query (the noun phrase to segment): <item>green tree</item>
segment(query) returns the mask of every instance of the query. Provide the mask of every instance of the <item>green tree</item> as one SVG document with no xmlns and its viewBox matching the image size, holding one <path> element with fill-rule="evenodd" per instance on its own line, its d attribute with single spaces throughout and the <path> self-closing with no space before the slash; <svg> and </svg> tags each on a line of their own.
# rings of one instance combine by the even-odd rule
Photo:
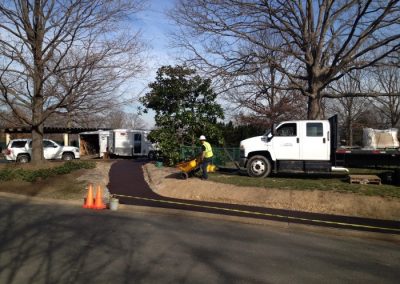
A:
<svg viewBox="0 0 400 284">
<path fill-rule="evenodd" d="M 217 120 L 223 118 L 223 112 L 222 108 L 216 101 L 217 95 L 212 88 L 210 79 L 204 79 L 197 75 L 195 71 L 184 66 L 162 66 L 157 72 L 156 80 L 148 85 L 151 90 L 145 96 L 140 99 L 145 108 L 145 113 L 149 109 L 155 110 L 155 123 L 156 129 L 149 134 L 149 139 L 154 142 L 158 143 L 161 151 L 170 164 L 175 163 L 179 158 L 179 146 L 183 144 L 195 146 L 198 142 L 199 135 L 205 135 L 212 144 L 217 145 L 222 141 L 222 137 L 221 132 L 217 124 Z"/>
<path fill-rule="evenodd" d="M 233 148 L 238 148 L 241 141 L 245 139 L 253 137 L 263 135 L 266 131 L 268 129 L 261 125 L 255 124 L 244 124 L 234 125 L 232 121 L 227 122 L 229 123 L 219 123 L 219 126 L 223 134 L 224 140 L 224 147 Z"/>
</svg>

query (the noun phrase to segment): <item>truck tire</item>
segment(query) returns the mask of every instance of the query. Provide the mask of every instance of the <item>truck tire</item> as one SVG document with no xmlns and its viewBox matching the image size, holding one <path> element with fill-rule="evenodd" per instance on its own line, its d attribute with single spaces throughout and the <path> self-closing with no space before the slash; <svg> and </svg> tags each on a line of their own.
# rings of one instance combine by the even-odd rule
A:
<svg viewBox="0 0 400 284">
<path fill-rule="evenodd" d="M 256 156 L 251 157 L 247 164 L 247 172 L 249 176 L 261 178 L 269 176 L 271 172 L 271 162 L 265 157 L 260 155 L 256 155 Z"/>
<path fill-rule="evenodd" d="M 73 154 L 71 153 L 65 153 L 62 155 L 62 159 L 66 161 L 69 161 L 74 159 L 75 158 Z"/>
<path fill-rule="evenodd" d="M 20 154 L 19 156 L 18 154 L 16 161 L 19 163 L 29 163 L 30 159 L 29 155 L 25 154 Z"/>
</svg>

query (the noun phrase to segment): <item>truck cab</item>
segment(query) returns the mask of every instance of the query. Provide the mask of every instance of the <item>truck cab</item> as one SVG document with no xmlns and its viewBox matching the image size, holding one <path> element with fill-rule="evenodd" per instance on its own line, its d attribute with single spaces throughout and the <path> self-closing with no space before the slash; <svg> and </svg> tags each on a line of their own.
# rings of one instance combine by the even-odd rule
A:
<svg viewBox="0 0 400 284">
<path fill-rule="evenodd" d="M 329 120 L 298 120 L 296 121 L 286 121 L 274 126 L 263 135 L 251 138 L 241 141 L 240 146 L 241 160 L 240 162 L 241 166 L 246 168 L 249 175 L 255 177 L 266 177 L 272 172 L 315 172 L 328 171 L 331 166 L 332 141 L 332 132 Z"/>
</svg>

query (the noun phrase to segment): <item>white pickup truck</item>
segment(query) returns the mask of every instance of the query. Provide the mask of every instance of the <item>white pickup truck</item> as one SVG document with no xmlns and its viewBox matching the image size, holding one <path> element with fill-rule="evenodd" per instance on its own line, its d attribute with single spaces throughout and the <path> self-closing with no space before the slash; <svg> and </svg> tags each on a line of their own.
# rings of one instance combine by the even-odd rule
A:
<svg viewBox="0 0 400 284">
<path fill-rule="evenodd" d="M 329 171 L 331 164 L 331 131 L 329 121 L 317 120 L 319 121 L 286 121 L 274 127 L 263 136 L 254 137 L 241 141 L 240 145 L 241 155 L 241 166 L 246 168 L 249 175 L 255 177 L 267 177 L 271 172 L 290 171 L 301 171 L 305 172 L 314 170 L 321 171 Z"/>
<path fill-rule="evenodd" d="M 349 149 L 338 145 L 338 126 L 337 117 L 336 115 L 326 120 L 305 120 L 285 121 L 273 126 L 265 135 L 247 139 L 240 142 L 240 165 L 246 169 L 249 176 L 256 177 L 266 177 L 272 173 L 287 172 L 300 172 L 305 173 L 338 171 L 345 172 L 349 171 L 345 167 L 355 167 L 364 168 L 381 166 L 400 167 L 400 148 L 397 147 L 369 149 L 371 148 Z"/>
<path fill-rule="evenodd" d="M 32 153 L 32 139 L 16 139 L 10 141 L 4 151 L 4 153 L 6 160 L 19 162 L 20 163 L 27 163 L 30 161 Z M 79 148 L 71 146 L 62 146 L 52 140 L 44 139 L 43 142 L 43 150 L 45 159 L 59 159 L 68 160 L 79 159 L 80 155 Z"/>
</svg>

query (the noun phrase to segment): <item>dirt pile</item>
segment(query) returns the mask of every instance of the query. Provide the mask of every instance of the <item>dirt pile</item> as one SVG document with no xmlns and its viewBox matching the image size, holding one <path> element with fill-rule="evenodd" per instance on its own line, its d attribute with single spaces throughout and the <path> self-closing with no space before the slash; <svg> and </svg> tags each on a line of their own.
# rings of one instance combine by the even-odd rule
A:
<svg viewBox="0 0 400 284">
<path fill-rule="evenodd" d="M 179 179 L 179 171 L 176 169 L 163 167 L 158 169 L 154 164 L 148 163 L 143 166 L 146 180 L 153 191 L 162 196 L 186 200 L 200 200 L 205 201 L 227 203 L 249 205 L 272 208 L 310 212 L 371 218 L 393 220 L 400 220 L 400 200 L 393 198 L 387 198 L 376 196 L 366 196 L 350 193 L 340 193 L 334 192 L 313 190 L 307 191 L 289 190 L 285 190 L 269 188 L 241 187 L 209 181 L 205 181 L 195 178 L 190 178 L 186 180 Z"/>
</svg>

